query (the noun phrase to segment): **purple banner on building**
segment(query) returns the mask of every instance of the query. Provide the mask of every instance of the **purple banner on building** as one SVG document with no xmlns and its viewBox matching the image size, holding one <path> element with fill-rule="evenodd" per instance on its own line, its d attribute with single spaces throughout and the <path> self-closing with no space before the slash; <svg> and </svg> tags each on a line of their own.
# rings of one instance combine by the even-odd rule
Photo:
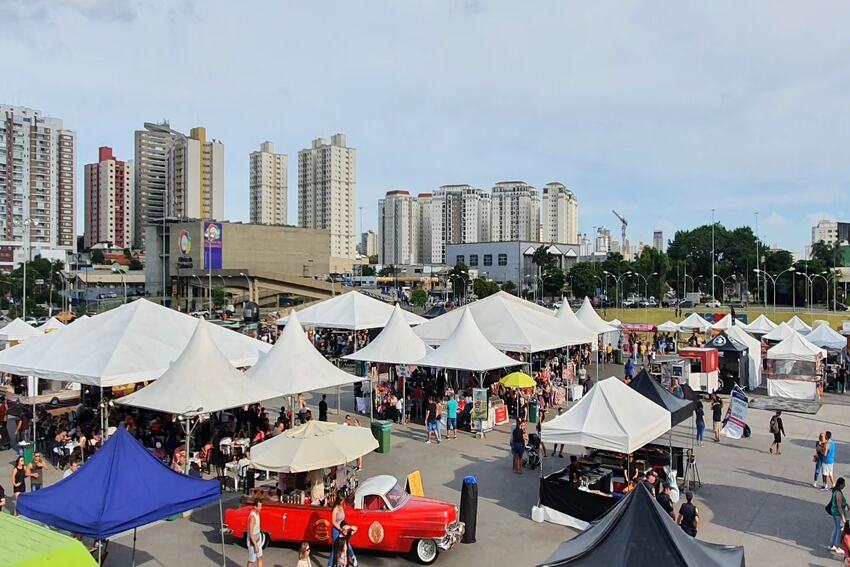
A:
<svg viewBox="0 0 850 567">
<path fill-rule="evenodd" d="M 221 223 L 204 222 L 204 261 L 205 269 L 212 269 L 221 270 L 223 262 L 223 232 Z"/>
</svg>

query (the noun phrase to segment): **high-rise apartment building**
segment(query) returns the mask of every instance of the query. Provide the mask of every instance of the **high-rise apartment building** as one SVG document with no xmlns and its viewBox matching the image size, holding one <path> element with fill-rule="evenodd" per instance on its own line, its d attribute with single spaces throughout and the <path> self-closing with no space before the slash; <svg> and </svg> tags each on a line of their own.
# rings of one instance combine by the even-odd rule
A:
<svg viewBox="0 0 850 567">
<path fill-rule="evenodd" d="M 831 245 L 850 243 L 850 223 L 824 219 L 819 221 L 817 225 L 812 228 L 812 233 L 811 246 L 821 241 Z"/>
<path fill-rule="evenodd" d="M 111 147 L 100 147 L 98 162 L 85 165 L 84 210 L 84 244 L 87 249 L 95 244 L 108 243 L 121 248 L 132 248 L 134 235 L 133 226 L 134 209 L 133 204 L 133 186 L 134 180 L 132 159 L 127 162 L 115 159 Z"/>
<path fill-rule="evenodd" d="M 378 254 L 378 237 L 376 233 L 371 230 L 361 233 L 361 240 L 358 251 L 361 255 L 368 256 L 373 256 Z"/>
<path fill-rule="evenodd" d="M 664 240 L 662 231 L 653 231 L 653 248 L 660 252 L 664 252 Z"/>
<path fill-rule="evenodd" d="M 205 127 L 196 127 L 191 129 L 189 135 L 178 138 L 169 150 L 167 162 L 167 195 L 172 198 L 174 216 L 192 219 L 206 219 L 223 220 L 224 214 L 224 146 L 220 141 L 214 140 L 207 141 Z"/>
<path fill-rule="evenodd" d="M 330 253 L 332 257 L 347 258 L 355 258 L 356 230 L 355 214 L 357 198 L 356 187 L 356 149 L 346 146 L 346 137 L 342 134 L 335 134 L 329 143 L 320 138 L 313 140 L 311 147 L 299 151 L 298 160 L 298 225 L 307 228 L 327 229 L 330 233 Z"/>
<path fill-rule="evenodd" d="M 418 202 L 405 190 L 396 190 L 387 192 L 386 197 L 378 201 L 378 262 L 382 264 L 405 265 L 418 263 L 419 221 Z"/>
<path fill-rule="evenodd" d="M 288 160 L 286 154 L 276 154 L 273 142 L 267 141 L 261 144 L 260 150 L 251 153 L 249 167 L 250 211 L 250 222 L 257 224 L 272 224 L 287 225 L 288 189 Z"/>
<path fill-rule="evenodd" d="M 542 215 L 543 221 L 543 240 L 556 243 L 578 243 L 580 240 L 578 222 L 578 202 L 573 192 L 565 187 L 562 183 L 553 182 L 545 185 L 543 189 Z"/>
<path fill-rule="evenodd" d="M 161 123 L 144 123 L 144 129 L 135 131 L 134 188 L 134 242 L 136 248 L 145 248 L 145 226 L 161 221 L 165 216 L 174 216 L 173 198 L 167 194 L 168 180 L 168 172 L 167 168 L 171 149 L 184 135 L 171 129 L 168 122 Z"/>
<path fill-rule="evenodd" d="M 430 219 L 431 263 L 441 264 L 446 262 L 446 245 L 486 241 L 490 239 L 490 195 L 482 190 L 468 185 L 444 185 L 435 191 L 427 201 L 430 208 Z"/>
<path fill-rule="evenodd" d="M 64 129 L 62 120 L 45 116 L 39 111 L 22 106 L 0 105 L 0 225 L 2 232 L 0 239 L 0 267 L 11 268 L 15 263 L 16 252 L 23 248 L 31 255 L 32 247 L 72 252 L 76 250 L 75 205 L 76 136 L 74 132 Z"/>
<path fill-rule="evenodd" d="M 491 213 L 490 232 L 492 241 L 540 241 L 540 194 L 535 188 L 522 181 L 507 181 L 496 183 L 491 192 Z"/>
<path fill-rule="evenodd" d="M 418 227 L 417 258 L 419 263 L 430 263 L 432 259 L 432 233 L 431 229 L 432 201 L 433 197 L 432 193 L 420 193 L 416 198 L 418 206 L 418 220 L 417 218 Z"/>
</svg>

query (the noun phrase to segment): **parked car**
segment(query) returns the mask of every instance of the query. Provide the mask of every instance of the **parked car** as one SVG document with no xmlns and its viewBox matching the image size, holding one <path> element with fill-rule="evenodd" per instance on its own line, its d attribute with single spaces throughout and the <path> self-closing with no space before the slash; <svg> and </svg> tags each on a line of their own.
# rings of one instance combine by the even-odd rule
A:
<svg viewBox="0 0 850 567">
<path fill-rule="evenodd" d="M 840 303 L 835 303 L 834 310 L 837 311 L 848 311 L 848 307 L 846 304 Z"/>
<path fill-rule="evenodd" d="M 679 303 L 679 307 L 682 308 L 693 308 L 695 305 L 693 301 L 689 300 L 684 300 Z"/>
<path fill-rule="evenodd" d="M 199 310 L 201 311 L 196 311 L 189 313 L 189 315 L 194 317 L 199 318 L 209 319 L 210 315 L 209 311 L 205 310 Z"/>
<path fill-rule="evenodd" d="M 435 499 L 409 495 L 398 484 L 396 478 L 388 475 L 380 475 L 365 480 L 344 504 L 346 522 L 358 528 L 350 542 L 359 554 L 363 550 L 400 553 L 409 553 L 422 564 L 434 563 L 440 550 L 448 550 L 464 536 L 465 524 L 458 520 L 458 507 Z M 264 504 L 261 513 L 261 525 L 264 531 L 264 541 L 305 542 L 323 545 L 331 545 L 331 507 L 269 502 Z M 224 520 L 227 531 L 238 540 L 247 541 L 248 518 L 253 507 L 247 506 L 225 511 Z"/>
<path fill-rule="evenodd" d="M 627 299 L 622 302 L 622 306 L 625 308 L 633 308 L 638 307 L 638 302 L 635 300 Z"/>
<path fill-rule="evenodd" d="M 638 305 L 642 308 L 653 308 L 657 307 L 657 303 L 655 299 L 651 297 L 647 300 L 641 300 Z"/>
<path fill-rule="evenodd" d="M 662 306 L 665 307 L 672 307 L 676 305 L 677 303 L 677 299 L 671 298 L 665 298 L 663 299 L 662 300 Z"/>
<path fill-rule="evenodd" d="M 721 302 L 717 300 L 711 300 L 705 303 L 705 307 L 710 308 L 718 308 L 721 306 Z"/>
</svg>

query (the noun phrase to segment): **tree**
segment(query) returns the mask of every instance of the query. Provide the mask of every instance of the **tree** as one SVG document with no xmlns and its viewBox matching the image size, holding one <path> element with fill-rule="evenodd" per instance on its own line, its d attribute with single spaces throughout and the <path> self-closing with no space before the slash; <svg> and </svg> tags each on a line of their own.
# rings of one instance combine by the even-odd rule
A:
<svg viewBox="0 0 850 567">
<path fill-rule="evenodd" d="M 481 277 L 473 280 L 473 292 L 480 300 L 497 292 L 501 289 L 498 283 L 494 281 Z"/>
<path fill-rule="evenodd" d="M 515 294 L 516 289 L 516 285 L 513 281 L 509 280 L 508 280 L 501 285 L 501 289 L 506 292 L 508 293 Z"/>
<path fill-rule="evenodd" d="M 599 264 L 592 262 L 579 262 L 574 265 L 570 271 L 572 293 L 576 297 L 595 297 L 599 278 L 601 278 Z"/>
<path fill-rule="evenodd" d="M 411 294 L 411 303 L 416 306 L 420 308 L 424 307 L 428 300 L 428 296 L 424 289 L 420 288 L 415 288 Z"/>
<path fill-rule="evenodd" d="M 811 258 L 819 260 L 829 267 L 837 267 L 843 265 L 843 257 L 840 245 L 832 245 L 822 240 L 817 242 L 812 246 L 811 253 Z"/>
<path fill-rule="evenodd" d="M 552 295 L 561 295 L 566 279 L 564 272 L 560 268 L 552 267 L 544 272 L 542 277 L 544 293 L 546 290 Z"/>
<path fill-rule="evenodd" d="M 548 246 L 544 244 L 538 247 L 535 251 L 532 257 L 532 263 L 538 266 L 542 272 L 554 266 L 556 262 L 555 256 L 548 252 Z"/>
<path fill-rule="evenodd" d="M 659 299 L 663 296 L 666 289 L 666 282 L 670 266 L 670 260 L 664 253 L 646 245 L 632 264 L 632 271 L 642 275 L 647 279 L 645 284 L 642 278 L 636 278 L 638 284 L 643 284 L 643 286 L 639 285 L 639 294 L 643 296 L 646 286 L 649 295 Z"/>
<path fill-rule="evenodd" d="M 226 293 L 223 287 L 212 287 L 212 298 L 214 305 L 220 306 L 224 307 L 226 300 Z"/>
<path fill-rule="evenodd" d="M 469 282 L 468 268 L 464 263 L 459 262 L 448 272 L 448 278 L 451 284 L 453 293 L 455 298 L 460 299 L 464 298 L 466 295 L 466 289 Z"/>
<path fill-rule="evenodd" d="M 368 261 L 370 265 L 374 265 L 378 264 L 378 255 L 370 255 L 372 256 L 368 256 Z"/>
<path fill-rule="evenodd" d="M 378 272 L 378 276 L 383 277 L 393 277 L 395 274 L 395 266 L 389 265 L 384 267 Z"/>
<path fill-rule="evenodd" d="M 90 251 L 90 256 L 92 264 L 104 264 L 105 260 L 103 252 L 100 248 L 95 248 Z"/>
<path fill-rule="evenodd" d="M 130 257 L 128 265 L 128 269 L 132 271 L 143 270 L 145 265 L 136 257 Z"/>
<path fill-rule="evenodd" d="M 374 268 L 372 266 L 368 265 L 363 265 L 360 269 L 360 275 L 363 276 L 375 276 L 376 273 Z"/>
</svg>

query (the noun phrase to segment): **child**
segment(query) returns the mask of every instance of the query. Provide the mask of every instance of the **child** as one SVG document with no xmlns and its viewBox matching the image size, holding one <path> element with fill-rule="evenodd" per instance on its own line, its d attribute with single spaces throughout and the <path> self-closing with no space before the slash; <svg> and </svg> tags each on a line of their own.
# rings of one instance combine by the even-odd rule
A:
<svg viewBox="0 0 850 567">
<path fill-rule="evenodd" d="M 299 554 L 299 558 L 296 567 L 312 567 L 313 565 L 310 556 L 310 546 L 308 542 L 303 542 L 300 547 Z"/>
</svg>

